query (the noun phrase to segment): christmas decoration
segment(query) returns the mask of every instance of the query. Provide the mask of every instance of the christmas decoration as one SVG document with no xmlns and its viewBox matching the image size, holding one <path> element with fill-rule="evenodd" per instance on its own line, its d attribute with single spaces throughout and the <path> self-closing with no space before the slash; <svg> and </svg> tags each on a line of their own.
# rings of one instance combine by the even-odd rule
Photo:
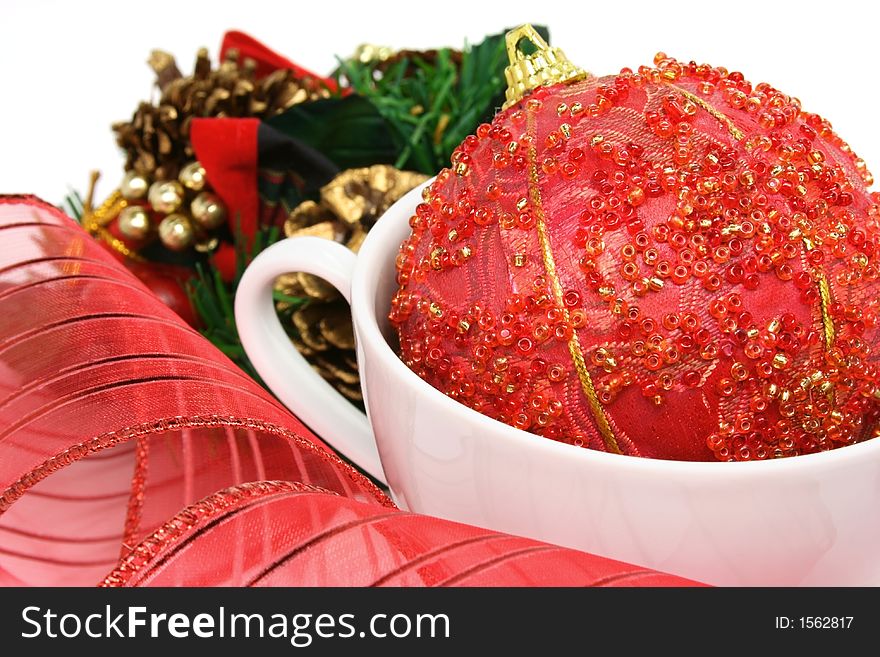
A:
<svg viewBox="0 0 880 657">
<path fill-rule="evenodd" d="M 127 238 L 131 240 L 138 241 L 144 240 L 150 233 L 151 229 L 151 223 L 149 213 L 141 206 L 134 205 L 124 208 L 119 214 L 117 222 L 120 232 Z"/>
<path fill-rule="evenodd" d="M 122 197 L 129 201 L 142 199 L 146 197 L 150 186 L 147 178 L 133 170 L 129 170 L 124 176 L 120 185 L 120 190 Z"/>
<path fill-rule="evenodd" d="M 494 418 L 553 439 L 615 453 L 679 460 L 756 460 L 812 453 L 873 438 L 880 413 L 878 354 L 880 197 L 865 188 L 872 180 L 863 163 L 822 118 L 802 110 L 798 101 L 765 83 L 752 85 L 740 73 L 657 55 L 653 66 L 598 79 L 574 67 L 528 27 L 509 33 L 506 108 L 460 144 L 412 217 L 413 234 L 401 247 L 398 263 L 399 288 L 389 318 L 399 328 L 402 359 L 420 376 L 450 396 Z M 538 52 L 526 56 L 518 46 L 523 40 L 535 43 Z"/>
<path fill-rule="evenodd" d="M 183 186 L 192 191 L 199 192 L 203 190 L 206 184 L 205 171 L 201 164 L 197 161 L 193 161 L 186 165 L 180 172 L 179 179 Z"/>
<path fill-rule="evenodd" d="M 401 62 L 405 62 L 404 74 L 410 76 L 414 74 L 418 68 L 427 64 L 436 66 L 439 59 L 448 59 L 457 67 L 461 66 L 463 59 L 463 55 L 461 51 L 445 49 L 413 50 L 406 49 L 395 51 L 389 47 L 370 44 L 362 44 L 356 48 L 350 60 L 361 64 L 375 66 L 375 70 L 385 76 L 388 71 Z"/>
<path fill-rule="evenodd" d="M 98 207 L 94 207 L 94 190 L 100 176 L 99 172 L 92 172 L 85 200 L 75 193 L 69 196 L 66 201 L 71 216 L 81 223 L 86 231 L 95 238 L 100 240 L 112 251 L 118 255 L 136 261 L 144 260 L 127 243 L 115 235 L 109 228 L 129 206 L 129 201 L 125 199 L 120 191 L 116 190 Z M 125 222 L 127 230 L 134 230 L 130 223 L 139 223 L 140 219 L 134 222 L 129 221 L 133 217 L 129 217 Z"/>
<path fill-rule="evenodd" d="M 445 166 L 451 153 L 482 119 L 488 119 L 504 99 L 505 42 L 503 34 L 488 37 L 478 44 L 460 53 L 446 48 L 428 51 L 402 51 L 396 54 L 377 48 L 360 48 L 354 57 L 340 63 L 339 73 L 354 92 L 372 101 L 388 124 L 399 152 L 393 163 L 397 168 L 416 171 L 432 175 Z M 544 27 L 535 27 L 537 33 L 546 38 L 548 34 Z"/>
<path fill-rule="evenodd" d="M 223 225 L 226 219 L 226 213 L 222 203 L 216 195 L 206 191 L 200 193 L 194 198 L 190 207 L 193 219 L 204 229 L 213 229 Z"/>
<path fill-rule="evenodd" d="M 268 585 L 528 585 L 569 584 L 684 585 L 688 581 L 603 558 L 437 519 L 397 511 L 388 496 L 330 451 L 322 441 L 171 312 L 162 300 L 144 290 L 126 269 L 60 211 L 31 197 L 0 197 L 0 228 L 3 232 L 0 284 L 7 293 L 0 296 L 0 340 L 5 346 L 5 403 L 0 406 L 4 438 L 0 443 L 0 586 Z M 150 262 L 148 275 L 159 270 Z"/>
<path fill-rule="evenodd" d="M 189 134 L 192 120 L 197 117 L 269 117 L 281 113 L 295 104 L 330 96 L 330 91 L 320 79 L 307 75 L 297 76 L 290 70 L 280 69 L 257 79 L 255 60 L 240 57 L 237 49 L 229 49 L 218 69 L 212 69 L 206 49 L 198 52 L 192 76 L 182 76 L 172 56 L 162 51 L 153 51 L 149 61 L 156 74 L 161 96 L 157 104 L 140 103 L 130 122 L 122 122 L 113 126 L 119 144 L 126 152 L 126 172 L 119 189 L 126 200 L 133 201 L 146 197 L 150 207 L 157 215 L 154 220 L 161 245 L 176 253 L 194 246 L 198 252 L 209 252 L 220 244 L 216 231 L 226 224 L 227 212 L 217 195 L 211 193 L 203 166 L 196 160 Z M 119 231 L 126 237 L 145 241 L 151 231 L 132 227 L 127 217 Z"/>
<path fill-rule="evenodd" d="M 294 273 L 280 278 L 276 284 L 276 307 L 289 331 L 294 344 L 320 374 L 348 399 L 358 404 L 363 400 L 358 375 L 351 318 L 348 305 L 336 289 L 317 277 L 303 273 Z M 306 201 L 292 211 L 284 226 L 285 236 L 292 237 L 310 235 L 338 241 L 356 253 L 368 231 L 387 208 L 407 192 L 428 178 L 422 174 L 397 170 L 387 164 L 343 171 L 320 190 L 320 202 Z"/>
<path fill-rule="evenodd" d="M 153 210 L 160 213 L 169 214 L 174 212 L 182 205 L 184 198 L 184 192 L 182 186 L 176 181 L 154 182 L 148 190 L 148 200 Z"/>
<path fill-rule="evenodd" d="M 426 175 L 433 175 L 461 138 L 503 101 L 503 37 L 498 34 L 463 52 L 448 50 L 393 53 L 388 49 L 370 48 L 342 62 L 338 73 L 344 96 L 301 103 L 261 123 L 258 130 L 231 119 L 196 119 L 191 133 L 198 155 L 226 206 L 227 214 L 238 218 L 242 234 L 233 234 L 235 244 L 221 241 L 192 285 L 194 300 L 205 325 L 205 334 L 255 378 L 255 373 L 239 344 L 231 311 L 237 281 L 250 257 L 276 238 L 270 227 L 284 223 L 287 236 L 301 229 L 357 247 L 366 229 L 400 193 L 388 184 L 404 175 L 387 167 L 384 174 L 350 174 L 351 193 L 342 185 L 329 185 L 327 189 L 337 189 L 335 200 L 320 190 L 343 169 L 363 169 L 376 163 L 396 163 Z M 294 273 L 282 279 L 275 295 L 281 318 L 295 344 L 341 392 L 356 403 L 360 395 L 352 354 L 346 348 L 349 342 L 348 308 L 322 280 Z M 233 45 L 264 63 L 278 60 L 275 55 L 243 42 L 238 34 Z M 241 143 L 253 139 L 256 161 L 244 159 Z M 362 206 L 347 209 L 341 201 L 353 199 Z M 257 180 L 256 190 L 245 175 L 248 170 Z M 406 190 L 417 182 L 406 182 Z"/>
<path fill-rule="evenodd" d="M 176 313 L 189 325 L 196 328 L 200 327 L 200 320 L 195 313 L 186 290 L 187 281 L 191 278 L 191 273 L 187 268 L 163 263 L 151 263 L 126 260 L 125 267 L 144 284 L 163 303 Z"/>
<path fill-rule="evenodd" d="M 206 48 L 197 53 L 193 75 L 185 77 L 181 75 L 172 56 L 160 50 L 152 52 L 149 62 L 156 74 L 161 96 L 157 104 L 141 103 L 130 121 L 117 123 L 113 127 L 118 142 L 127 154 L 125 169 L 158 180 L 174 180 L 195 156 L 188 137 L 190 124 L 194 117 L 220 116 L 235 117 L 267 117 L 275 115 L 300 102 L 329 96 L 330 92 L 319 79 L 308 76 L 298 76 L 288 69 L 279 69 L 260 79 L 255 78 L 256 62 L 246 58 L 241 62 L 237 49 L 229 50 L 219 68 L 213 69 Z"/>
<path fill-rule="evenodd" d="M 82 224 L 83 228 L 98 239 L 123 261 L 128 270 L 190 326 L 199 327 L 201 323 L 195 312 L 186 290 L 187 281 L 191 278 L 191 272 L 188 268 L 167 263 L 147 262 L 106 228 L 114 221 L 120 233 L 130 241 L 136 242 L 151 231 L 151 227 L 148 212 L 141 205 L 130 205 L 120 191 L 116 191 L 97 208 L 93 204 L 94 191 L 99 175 L 95 172 L 91 177 L 88 193 L 84 200 L 75 194 L 68 199 L 69 214 Z"/>
<path fill-rule="evenodd" d="M 369 226 L 408 184 L 406 174 L 391 168 L 341 178 L 334 199 L 320 191 L 342 171 L 386 164 L 433 176 L 460 141 L 504 101 L 504 41 L 500 33 L 464 50 L 393 51 L 389 48 L 361 47 L 354 57 L 342 60 L 334 78 L 322 78 L 294 64 L 239 31 L 224 35 L 219 67 L 213 69 L 206 50 L 199 51 L 192 75 L 183 76 L 171 55 L 157 50 L 150 57 L 160 95 L 157 101 L 140 103 L 130 120 L 112 127 L 127 159 L 120 187 L 99 208 L 83 213 L 83 224 L 119 257 L 144 263 L 139 275 L 155 264 L 159 270 L 165 263 L 190 269 L 189 291 L 201 331 L 252 376 L 257 377 L 239 343 L 231 310 L 238 278 L 251 257 L 283 234 L 279 228 L 311 230 L 356 248 Z M 291 337 L 331 381 L 339 381 L 345 395 L 354 400 L 360 395 L 349 345 L 348 310 L 320 279 L 293 273 L 275 295 Z"/>
<path fill-rule="evenodd" d="M 185 249 L 192 244 L 195 238 L 193 226 L 189 219 L 185 216 L 181 214 L 170 214 L 162 220 L 158 227 L 159 236 L 165 246 L 171 250 L 178 251 Z"/>
</svg>

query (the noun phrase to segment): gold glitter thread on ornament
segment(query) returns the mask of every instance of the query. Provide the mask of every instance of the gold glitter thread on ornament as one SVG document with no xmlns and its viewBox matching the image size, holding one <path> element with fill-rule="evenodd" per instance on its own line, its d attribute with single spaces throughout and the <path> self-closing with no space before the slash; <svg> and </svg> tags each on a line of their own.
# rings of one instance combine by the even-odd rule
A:
<svg viewBox="0 0 880 657">
<path fill-rule="evenodd" d="M 507 84 L 506 99 L 502 109 L 507 109 L 518 102 L 534 89 L 541 86 L 573 81 L 587 77 L 589 73 L 575 66 L 570 62 L 561 49 L 549 46 L 531 25 L 526 24 L 509 31 L 505 36 L 509 64 L 504 71 Z M 529 40 L 538 49 L 534 53 L 527 55 L 518 47 L 523 40 Z"/>
<path fill-rule="evenodd" d="M 823 335 L 826 351 L 830 351 L 834 344 L 836 332 L 830 308 L 833 301 L 830 286 L 824 272 L 819 271 L 817 272 L 821 318 L 823 327 Z M 833 409 L 835 402 L 834 389 L 828 390 L 827 397 Z M 810 242 L 805 239 L 805 244 L 809 250 L 810 246 Z"/>
<path fill-rule="evenodd" d="M 823 329 L 823 336 L 826 350 L 830 350 L 834 343 L 836 335 L 836 331 L 830 308 L 833 301 L 831 290 L 826 275 L 821 271 L 814 271 L 814 274 L 817 278 L 820 306 L 820 311 Z M 802 240 L 806 251 L 810 251 L 815 248 L 813 242 L 805 236 Z M 829 391 L 829 398 L 833 403 L 833 391 Z"/>
<path fill-rule="evenodd" d="M 832 297 L 830 287 L 824 273 L 819 273 L 819 279 L 818 283 L 820 296 L 820 307 L 822 318 L 824 338 L 826 346 L 826 349 L 830 349 L 833 345 L 835 338 L 835 329 L 833 319 L 830 312 L 830 307 L 832 303 Z"/>
<path fill-rule="evenodd" d="M 550 280 L 555 300 L 566 322 L 570 323 L 570 314 L 565 304 L 562 287 L 558 276 L 546 225 L 539 185 L 535 139 L 537 132 L 534 115 L 529 112 L 527 132 L 532 138 L 527 151 L 529 179 L 528 184 L 529 196 L 535 212 L 536 227 L 539 238 L 543 262 L 547 275 Z M 568 342 L 568 348 L 585 396 L 597 427 L 608 452 L 622 454 L 618 443 L 597 394 L 590 374 L 587 368 L 577 333 L 573 332 Z"/>
<path fill-rule="evenodd" d="M 703 109 L 726 127 L 728 132 L 738 141 L 742 141 L 746 136 L 732 121 L 729 117 L 698 96 L 676 85 L 669 83 L 665 83 L 680 93 L 686 98 Z"/>
<path fill-rule="evenodd" d="M 836 335 L 836 331 L 830 309 L 833 300 L 829 283 L 823 271 L 814 271 L 817 281 L 819 293 L 821 320 L 822 320 L 824 341 L 827 351 L 832 348 Z M 805 236 L 802 241 L 807 252 L 815 248 L 813 242 Z"/>
</svg>

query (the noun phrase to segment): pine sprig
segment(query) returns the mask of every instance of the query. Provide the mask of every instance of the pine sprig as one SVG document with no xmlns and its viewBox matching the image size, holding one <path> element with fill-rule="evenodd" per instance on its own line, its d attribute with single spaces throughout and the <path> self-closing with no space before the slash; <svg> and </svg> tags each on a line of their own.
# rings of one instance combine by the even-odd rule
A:
<svg viewBox="0 0 880 657">
<path fill-rule="evenodd" d="M 202 334 L 214 345 L 260 384 L 265 386 L 248 358 L 239 338 L 234 315 L 234 299 L 237 288 L 245 269 L 257 254 L 279 239 L 279 231 L 277 227 L 257 231 L 253 240 L 246 240 L 238 233 L 235 240 L 236 258 L 236 271 L 232 283 L 225 282 L 217 269 L 210 265 L 197 264 L 195 276 L 188 282 L 187 290 L 192 304 L 203 323 Z"/>
<path fill-rule="evenodd" d="M 448 164 L 452 151 L 482 122 L 490 120 L 504 99 L 504 69 L 507 64 L 504 34 L 489 36 L 480 43 L 463 51 L 460 65 L 455 64 L 450 48 L 439 49 L 430 61 L 417 55 L 411 55 L 386 66 L 376 62 L 364 63 L 357 60 L 340 60 L 336 78 L 369 100 L 387 122 L 398 151 L 395 166 L 432 175 Z M 546 28 L 538 26 L 537 30 L 545 39 L 549 36 Z"/>
<path fill-rule="evenodd" d="M 62 203 L 61 208 L 65 213 L 76 221 L 81 222 L 84 211 L 84 202 L 82 197 L 78 191 L 74 189 L 70 189 L 69 193 L 65 197 Z"/>
<path fill-rule="evenodd" d="M 482 122 L 489 122 L 504 100 L 504 69 L 507 63 L 504 33 L 488 37 L 473 47 L 466 46 L 460 57 L 448 48 L 432 51 L 430 57 L 411 52 L 391 63 L 365 63 L 354 60 L 341 60 L 336 74 L 341 89 L 350 88 L 351 94 L 300 104 L 266 121 L 269 126 L 315 150 L 341 169 L 393 162 L 396 167 L 433 175 L 449 164 L 451 153 Z M 242 273 L 253 258 L 280 237 L 277 228 L 259 230 L 253 238 L 247 240 L 238 232 L 233 235 L 237 262 L 232 282 L 226 282 L 210 260 L 193 260 L 195 273 L 186 286 L 192 304 L 202 323 L 202 334 L 257 381 L 263 384 L 241 345 L 234 317 L 234 298 Z M 280 318 L 288 333 L 297 338 L 291 315 L 309 304 L 311 300 L 274 291 L 273 299 L 281 304 Z M 84 209 L 83 198 L 72 190 L 62 208 L 79 221 Z M 538 26 L 537 31 L 548 40 L 547 28 Z"/>
</svg>

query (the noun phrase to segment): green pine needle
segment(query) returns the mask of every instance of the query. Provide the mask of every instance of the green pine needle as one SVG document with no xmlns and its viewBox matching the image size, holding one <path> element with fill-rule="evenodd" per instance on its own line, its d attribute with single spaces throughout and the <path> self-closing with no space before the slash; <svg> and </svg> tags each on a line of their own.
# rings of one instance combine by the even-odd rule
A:
<svg viewBox="0 0 880 657">
<path fill-rule="evenodd" d="M 268 122 L 276 128 L 319 150 L 342 168 L 393 161 L 397 167 L 433 175 L 449 164 L 451 153 L 482 122 L 488 122 L 504 100 L 504 69 L 507 63 L 504 33 L 488 37 L 473 47 L 465 46 L 460 64 L 455 64 L 450 49 L 440 49 L 432 62 L 418 56 L 398 61 L 381 72 L 375 64 L 341 59 L 335 76 L 355 93 L 346 97 L 337 97 L 296 106 Z M 252 239 L 246 239 L 239 230 L 235 231 L 236 268 L 232 283 L 226 283 L 210 261 L 196 265 L 196 272 L 186 286 L 189 297 L 203 325 L 202 334 L 258 382 L 264 385 L 241 345 L 234 318 L 234 295 L 245 268 L 257 254 L 280 238 L 276 227 L 258 231 Z M 292 296 L 276 291 L 272 298 L 282 305 L 281 319 L 289 333 L 296 333 L 290 315 L 310 303 L 308 298 Z M 63 209 L 79 222 L 83 213 L 83 198 L 72 189 L 64 201 Z M 547 29 L 539 26 L 537 30 L 547 40 Z"/>
<path fill-rule="evenodd" d="M 77 222 L 81 222 L 84 209 L 84 203 L 79 191 L 70 188 L 62 203 L 61 209 Z"/>
<path fill-rule="evenodd" d="M 472 47 L 464 47 L 460 66 L 456 66 L 448 48 L 440 49 L 432 62 L 416 56 L 396 62 L 381 72 L 376 62 L 366 63 L 354 60 L 340 60 L 336 77 L 343 78 L 355 92 L 371 101 L 388 124 L 399 153 L 394 166 L 433 175 L 448 164 L 452 151 L 482 122 L 490 120 L 504 99 L 504 69 L 507 64 L 504 34 L 497 34 Z M 545 39 L 549 37 L 546 28 L 538 26 L 537 30 Z"/>
<path fill-rule="evenodd" d="M 261 230 L 256 233 L 250 246 L 239 230 L 235 236 L 236 262 L 236 272 L 232 284 L 224 282 L 219 271 L 209 263 L 196 265 L 196 275 L 188 282 L 187 291 L 191 301 L 203 324 L 202 334 L 213 344 L 260 384 L 264 385 L 241 345 L 234 318 L 234 298 L 237 287 L 245 268 L 256 255 L 279 238 L 279 232 L 276 227 L 266 230 Z"/>
</svg>

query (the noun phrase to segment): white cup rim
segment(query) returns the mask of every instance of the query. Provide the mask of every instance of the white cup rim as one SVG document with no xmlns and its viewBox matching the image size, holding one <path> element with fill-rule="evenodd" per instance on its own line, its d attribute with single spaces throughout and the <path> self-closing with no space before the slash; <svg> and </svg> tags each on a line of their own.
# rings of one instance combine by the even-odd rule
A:
<svg viewBox="0 0 880 657">
<path fill-rule="evenodd" d="M 378 285 L 378 273 L 381 263 L 395 260 L 400 243 L 392 238 L 402 222 L 408 222 L 421 198 L 421 190 L 432 183 L 432 179 L 413 190 L 394 203 L 370 231 L 359 251 L 352 284 L 351 303 L 357 338 L 364 345 L 370 345 L 364 350 L 386 360 L 385 364 L 394 375 L 420 395 L 447 408 L 451 418 L 479 427 L 512 443 L 512 447 L 556 453 L 563 460 L 591 462 L 591 467 L 611 468 L 617 471 L 679 479 L 686 476 L 690 481 L 706 478 L 716 480 L 720 477 L 740 483 L 742 478 L 762 478 L 833 470 L 880 454 L 880 437 L 818 453 L 760 461 L 737 462 L 669 460 L 614 454 L 576 446 L 541 437 L 500 422 L 450 398 L 419 377 L 394 352 L 381 332 L 375 310 L 374 294 Z"/>
</svg>

